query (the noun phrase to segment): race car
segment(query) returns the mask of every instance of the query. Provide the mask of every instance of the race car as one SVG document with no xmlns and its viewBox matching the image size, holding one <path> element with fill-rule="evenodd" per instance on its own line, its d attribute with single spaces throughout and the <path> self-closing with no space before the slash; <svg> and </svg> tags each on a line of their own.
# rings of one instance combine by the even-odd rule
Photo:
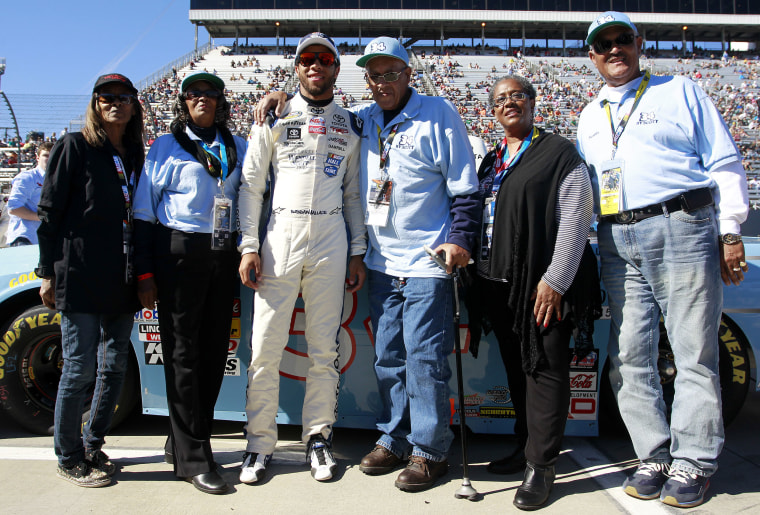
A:
<svg viewBox="0 0 760 515">
<path fill-rule="evenodd" d="M 33 272 L 38 260 L 37 246 L 0 249 L 0 402 L 6 414 L 32 433 L 51 434 L 55 400 L 62 362 L 59 314 L 42 306 L 38 293 L 40 281 Z M 742 286 L 724 287 L 724 307 L 719 339 L 720 355 L 720 377 L 725 422 L 729 423 L 740 411 L 750 388 L 758 388 L 756 358 L 760 349 L 760 238 L 745 238 L 746 254 L 750 269 Z M 382 407 L 373 370 L 373 342 L 366 288 L 356 293 L 346 293 L 339 337 L 341 378 L 337 426 L 373 429 Z M 466 313 L 462 313 L 459 328 L 463 349 L 464 407 L 458 406 L 455 375 L 451 381 L 451 423 L 458 423 L 459 414 L 464 413 L 468 428 L 477 433 L 512 433 L 514 425 L 514 413 L 507 381 L 494 335 L 482 336 L 478 359 L 468 356 L 471 344 Z M 114 420 L 117 425 L 139 404 L 144 414 L 168 416 L 165 393 L 162 352 L 156 310 L 142 310 L 135 314 L 129 368 Z M 571 398 L 566 435 L 598 435 L 601 417 L 607 421 L 619 420 L 607 376 L 606 344 L 609 331 L 607 307 L 595 326 L 595 350 L 582 360 L 572 357 L 570 375 Z M 226 373 L 214 414 L 217 419 L 245 421 L 246 368 L 250 357 L 250 345 L 253 291 L 241 285 L 234 304 Z M 281 391 L 277 422 L 283 424 L 300 424 L 306 372 L 309 362 L 304 335 L 304 312 L 300 299 L 292 314 L 289 341 L 281 365 Z M 677 370 L 664 328 L 661 323 L 659 370 L 666 399 L 672 402 L 673 384 Z M 454 371 L 454 355 L 450 363 Z"/>
</svg>

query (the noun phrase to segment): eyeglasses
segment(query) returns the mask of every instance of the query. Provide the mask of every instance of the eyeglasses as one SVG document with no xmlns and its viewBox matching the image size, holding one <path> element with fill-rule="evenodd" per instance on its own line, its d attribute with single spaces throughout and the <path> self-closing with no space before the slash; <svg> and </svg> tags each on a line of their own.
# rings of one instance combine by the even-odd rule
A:
<svg viewBox="0 0 760 515">
<path fill-rule="evenodd" d="M 606 39 L 598 39 L 593 42 L 593 49 L 598 54 L 602 54 L 610 51 L 615 46 L 620 47 L 632 45 L 636 36 L 632 33 L 624 33 L 617 36 L 614 40 Z"/>
<path fill-rule="evenodd" d="M 530 98 L 529 94 L 521 91 L 515 91 L 506 96 L 498 97 L 493 100 L 494 107 L 501 107 L 507 103 L 509 99 L 516 102 L 520 102 Z"/>
<path fill-rule="evenodd" d="M 397 72 L 388 72 L 384 74 L 379 74 L 371 75 L 367 73 L 366 76 L 369 79 L 375 84 L 384 83 L 390 83 L 398 81 L 404 70 Z"/>
<path fill-rule="evenodd" d="M 305 67 L 311 66 L 318 60 L 322 66 L 332 66 L 335 62 L 335 57 L 332 53 L 326 52 L 315 53 L 311 52 L 302 52 L 298 58 L 298 63 Z"/>
<path fill-rule="evenodd" d="M 99 102 L 106 104 L 113 104 L 117 102 L 128 105 L 129 104 L 136 100 L 136 96 L 129 94 L 121 94 L 101 93 L 97 93 L 96 96 Z"/>
<path fill-rule="evenodd" d="M 218 98 L 223 94 L 219 91 L 214 89 L 207 90 L 189 90 L 185 92 L 186 99 L 190 100 L 197 99 L 203 97 L 214 99 Z"/>
</svg>

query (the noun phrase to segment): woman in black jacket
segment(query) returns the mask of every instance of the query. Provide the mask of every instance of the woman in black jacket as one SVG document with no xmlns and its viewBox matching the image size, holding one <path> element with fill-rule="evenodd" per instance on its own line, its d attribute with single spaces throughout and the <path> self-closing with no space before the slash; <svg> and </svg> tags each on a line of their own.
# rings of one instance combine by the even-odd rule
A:
<svg viewBox="0 0 760 515">
<path fill-rule="evenodd" d="M 63 366 L 55 407 L 54 441 L 59 477 L 83 487 L 97 487 L 109 484 L 116 467 L 101 450 L 122 385 L 127 364 L 129 340 L 135 313 L 139 308 L 131 263 L 132 195 L 144 158 L 142 109 L 131 81 L 119 73 L 98 77 L 87 109 L 85 126 L 81 133 L 70 133 L 57 142 L 51 153 L 38 210 L 42 222 L 38 230 L 40 259 L 36 273 L 42 280 L 40 295 L 46 307 L 60 311 L 62 336 Z M 84 404 L 94 383 L 94 389 L 89 420 L 81 431 Z"/>
</svg>

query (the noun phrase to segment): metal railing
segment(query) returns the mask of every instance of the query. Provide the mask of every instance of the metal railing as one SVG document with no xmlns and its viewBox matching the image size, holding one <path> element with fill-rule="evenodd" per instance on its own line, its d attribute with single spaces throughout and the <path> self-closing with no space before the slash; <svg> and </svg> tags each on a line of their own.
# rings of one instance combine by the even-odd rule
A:
<svg viewBox="0 0 760 515">
<path fill-rule="evenodd" d="M 174 68 L 179 69 L 187 65 L 190 61 L 195 60 L 199 57 L 209 52 L 218 46 L 209 42 L 195 50 L 191 51 L 166 65 L 157 71 L 146 77 L 134 85 L 140 91 L 151 85 L 171 73 Z"/>
</svg>

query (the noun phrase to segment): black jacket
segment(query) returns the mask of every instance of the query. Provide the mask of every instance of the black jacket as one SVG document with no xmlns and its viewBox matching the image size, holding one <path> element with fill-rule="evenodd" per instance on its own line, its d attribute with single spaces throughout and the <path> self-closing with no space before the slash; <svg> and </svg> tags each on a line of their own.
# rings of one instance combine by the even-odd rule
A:
<svg viewBox="0 0 760 515">
<path fill-rule="evenodd" d="M 37 274 L 41 277 L 55 276 L 55 303 L 58 310 L 77 312 L 111 314 L 134 312 L 139 309 L 135 282 L 129 285 L 125 284 L 125 260 L 123 250 L 123 222 L 126 218 L 125 201 L 113 157 L 115 151 L 108 141 L 100 148 L 89 145 L 81 133 L 70 133 L 56 143 L 51 152 L 38 208 L 42 222 L 38 230 L 40 259 Z M 138 149 L 129 149 L 130 158 L 123 160 L 128 174 L 134 171 L 136 179 L 145 158 Z"/>
</svg>

